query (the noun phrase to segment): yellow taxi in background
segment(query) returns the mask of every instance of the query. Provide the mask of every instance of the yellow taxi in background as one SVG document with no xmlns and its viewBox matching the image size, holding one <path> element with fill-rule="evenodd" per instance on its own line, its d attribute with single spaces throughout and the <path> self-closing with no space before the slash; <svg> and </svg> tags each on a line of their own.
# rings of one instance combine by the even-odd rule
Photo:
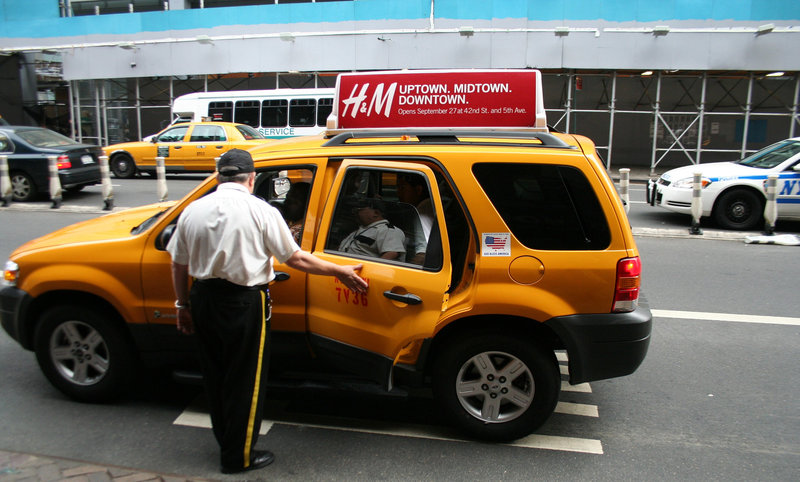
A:
<svg viewBox="0 0 800 482">
<path fill-rule="evenodd" d="M 148 141 L 133 142 L 116 144 L 104 147 L 105 154 L 109 157 L 109 167 L 117 178 L 132 178 L 139 172 L 156 172 L 156 157 L 164 157 L 166 172 L 178 173 L 185 172 L 211 172 L 215 170 L 215 158 L 232 148 L 249 149 L 272 141 L 261 134 L 255 129 L 247 125 L 227 122 L 193 122 L 173 125 L 156 134 Z"/>
<path fill-rule="evenodd" d="M 589 138 L 549 132 L 541 102 L 541 76 L 536 70 L 498 71 L 427 71 L 339 75 L 337 98 L 326 135 L 294 138 L 251 150 L 257 170 L 253 193 L 278 208 L 303 249 L 336 264 L 360 264 L 369 289 L 364 294 L 351 292 L 335 278 L 306 273 L 275 262 L 276 277 L 270 287 L 272 305 L 269 377 L 271 384 L 360 390 L 366 393 L 431 393 L 450 422 L 470 437 L 495 441 L 520 439 L 540 427 L 556 409 L 563 377 L 556 350 L 566 351 L 568 383 L 574 384 L 627 375 L 635 371 L 647 354 L 652 326 L 651 310 L 638 304 L 642 266 L 623 204 Z M 67 227 L 17 248 L 7 262 L 0 297 L 0 323 L 12 339 L 35 353 L 43 372 L 54 385 L 73 398 L 86 401 L 107 400 L 124 390 L 142 362 L 165 362 L 177 367 L 176 376 L 191 370 L 196 344 L 177 330 L 170 257 L 165 247 L 185 207 L 217 188 L 217 177 L 211 176 L 180 201 L 144 206 Z M 392 231 L 393 242 L 386 245 L 373 228 L 380 224 Z M 435 90 L 454 94 L 416 97 L 414 93 Z M 382 218 L 365 227 L 364 211 Z"/>
</svg>

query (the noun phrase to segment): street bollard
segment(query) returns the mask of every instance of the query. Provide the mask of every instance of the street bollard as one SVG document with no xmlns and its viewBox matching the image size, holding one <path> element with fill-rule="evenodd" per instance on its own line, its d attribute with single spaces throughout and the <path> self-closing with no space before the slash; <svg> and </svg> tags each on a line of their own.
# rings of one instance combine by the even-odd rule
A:
<svg viewBox="0 0 800 482">
<path fill-rule="evenodd" d="M 161 202 L 166 201 L 168 197 L 168 192 L 167 185 L 165 177 L 165 157 L 156 157 L 157 188 L 158 197 Z"/>
<path fill-rule="evenodd" d="M 108 156 L 103 155 L 99 157 L 102 186 L 102 192 L 104 203 L 103 210 L 112 210 L 114 202 L 113 195 L 113 189 L 110 177 L 109 161 Z"/>
<path fill-rule="evenodd" d="M 628 213 L 630 209 L 630 197 L 629 192 L 630 172 L 630 168 L 619 168 L 620 180 L 620 195 L 623 202 L 625 208 L 625 212 Z"/>
<path fill-rule="evenodd" d="M 777 194 L 777 186 L 778 174 L 769 174 L 766 184 L 767 192 L 767 199 L 764 212 L 765 224 L 765 233 L 768 235 L 774 235 L 775 229 L 775 223 L 777 219 L 777 204 L 776 200 Z"/>
<path fill-rule="evenodd" d="M 48 156 L 49 168 L 49 190 L 52 203 L 51 209 L 55 209 L 60 207 L 62 202 L 62 187 L 60 181 L 59 174 L 58 176 L 57 156 L 53 155 Z"/>
<path fill-rule="evenodd" d="M 695 172 L 693 178 L 693 187 L 691 204 L 692 224 L 691 228 L 689 229 L 689 233 L 693 235 L 699 235 L 703 234 L 702 230 L 700 227 L 700 221 L 702 214 L 702 173 L 698 172 Z"/>
<path fill-rule="evenodd" d="M 6 155 L 0 155 L 0 200 L 2 200 L 2 206 L 7 208 L 13 197 L 12 187 L 9 175 L 8 161 Z"/>
</svg>

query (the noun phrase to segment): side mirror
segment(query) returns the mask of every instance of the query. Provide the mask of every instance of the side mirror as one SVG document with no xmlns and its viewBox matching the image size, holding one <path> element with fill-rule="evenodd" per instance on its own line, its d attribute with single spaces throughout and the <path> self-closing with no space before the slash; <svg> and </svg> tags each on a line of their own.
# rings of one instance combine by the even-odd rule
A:
<svg viewBox="0 0 800 482">
<path fill-rule="evenodd" d="M 150 140 L 150 142 L 154 144 L 158 142 L 158 138 L 157 136 L 153 136 Z"/>
<path fill-rule="evenodd" d="M 167 226 L 158 236 L 156 242 L 156 248 L 160 250 L 165 251 L 166 247 L 174 232 L 176 228 L 176 222 Z"/>
</svg>

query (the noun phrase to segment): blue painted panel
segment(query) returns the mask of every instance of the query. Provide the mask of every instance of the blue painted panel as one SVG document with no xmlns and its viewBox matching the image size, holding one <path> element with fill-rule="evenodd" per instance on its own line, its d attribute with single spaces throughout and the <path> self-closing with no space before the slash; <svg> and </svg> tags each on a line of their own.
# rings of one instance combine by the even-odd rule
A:
<svg viewBox="0 0 800 482">
<path fill-rule="evenodd" d="M 359 0 L 335 2 L 306 3 L 181 10 L 64 18 L 60 18 L 57 0 L 0 0 L 0 38 L 14 38 L 67 37 L 96 34 L 133 34 L 143 31 L 159 32 L 173 30 L 204 29 L 225 25 L 247 25 L 367 21 L 428 19 L 430 12 L 430 0 Z M 437 18 L 472 20 L 525 19 L 532 21 L 552 21 L 601 20 L 624 23 L 637 22 L 668 22 L 672 20 L 759 21 L 800 20 L 800 0 L 505 0 L 435 0 L 435 14 Z"/>
</svg>

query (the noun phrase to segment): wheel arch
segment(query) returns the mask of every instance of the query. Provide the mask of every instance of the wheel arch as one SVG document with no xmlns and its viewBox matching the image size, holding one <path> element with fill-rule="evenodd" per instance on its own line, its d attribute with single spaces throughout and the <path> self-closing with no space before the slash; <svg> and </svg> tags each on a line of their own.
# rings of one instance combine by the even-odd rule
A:
<svg viewBox="0 0 800 482">
<path fill-rule="evenodd" d="M 35 341 L 35 334 L 43 314 L 53 307 L 68 305 L 94 309 L 104 314 L 124 335 L 130 344 L 135 347 L 134 339 L 122 315 L 106 300 L 99 296 L 89 293 L 80 291 L 60 290 L 45 293 L 33 300 L 27 307 L 24 322 L 20 324 L 20 329 L 24 330 L 20 335 L 21 344 L 27 349 L 33 349 Z"/>
<path fill-rule="evenodd" d="M 726 194 L 730 192 L 738 190 L 749 191 L 757 195 L 762 202 L 766 203 L 766 196 L 763 191 L 752 185 L 748 184 L 735 184 L 727 187 L 719 192 L 715 197 L 711 212 L 713 217 L 719 204 L 721 198 Z"/>
<path fill-rule="evenodd" d="M 477 315 L 459 319 L 450 323 L 439 331 L 434 337 L 430 345 L 424 364 L 424 371 L 426 375 L 430 375 L 432 369 L 435 365 L 442 348 L 447 346 L 456 339 L 470 333 L 488 334 L 493 333 L 501 333 L 505 334 L 514 333 L 531 340 L 553 350 L 566 348 L 564 343 L 552 329 L 541 322 L 524 317 L 509 315 Z"/>
</svg>

